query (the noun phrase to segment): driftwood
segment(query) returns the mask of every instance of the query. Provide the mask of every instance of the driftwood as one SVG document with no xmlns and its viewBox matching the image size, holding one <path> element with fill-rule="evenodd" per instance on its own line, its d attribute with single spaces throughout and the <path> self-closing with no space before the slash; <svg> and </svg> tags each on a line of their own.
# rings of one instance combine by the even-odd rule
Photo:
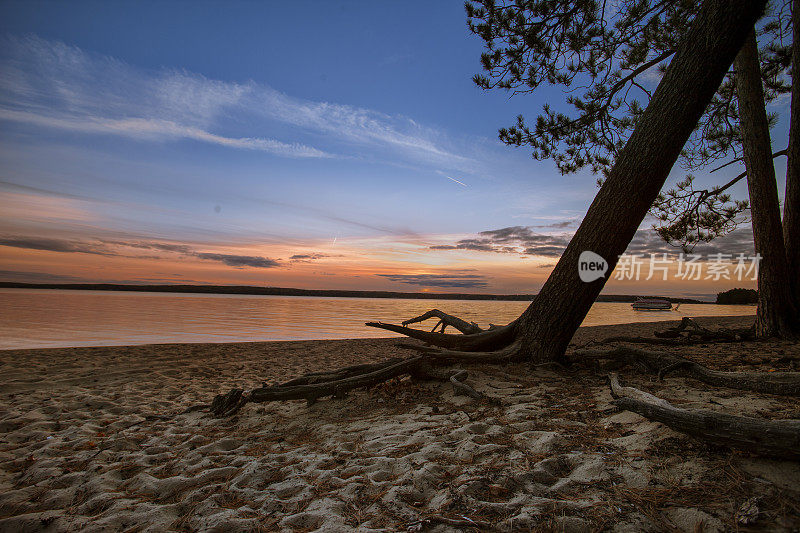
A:
<svg viewBox="0 0 800 533">
<path fill-rule="evenodd" d="M 660 422 L 671 428 L 712 443 L 750 451 L 760 454 L 784 458 L 800 459 L 800 420 L 768 420 L 732 415 L 706 410 L 688 410 L 675 407 L 665 400 L 635 388 L 622 386 L 616 374 L 612 372 L 609 376 L 610 389 L 615 403 L 619 408 L 637 413 L 651 420 Z"/>
<path fill-rule="evenodd" d="M 619 347 L 606 351 L 597 351 L 583 350 L 575 352 L 573 360 L 601 359 L 612 360 L 619 363 L 634 365 L 646 372 L 656 374 L 662 379 L 667 373 L 674 373 L 699 380 L 710 385 L 771 394 L 800 397 L 800 372 L 728 372 L 712 370 L 698 363 L 674 355 L 627 347 Z"/>
</svg>

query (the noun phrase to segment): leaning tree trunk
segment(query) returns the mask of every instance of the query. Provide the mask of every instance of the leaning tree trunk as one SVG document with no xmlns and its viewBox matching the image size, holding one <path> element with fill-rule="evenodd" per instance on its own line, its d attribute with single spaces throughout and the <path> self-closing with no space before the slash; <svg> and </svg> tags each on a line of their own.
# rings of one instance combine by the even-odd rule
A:
<svg viewBox="0 0 800 533">
<path fill-rule="evenodd" d="M 582 251 L 593 251 L 606 259 L 610 273 L 627 247 L 663 185 L 681 150 L 719 85 L 750 30 L 763 11 L 766 1 L 732 0 L 709 0 L 704 3 L 690 30 L 681 41 L 676 54 L 626 145 L 588 211 L 581 225 L 540 292 L 515 325 L 516 337 L 528 358 L 539 362 L 562 358 L 571 338 L 606 283 L 606 277 L 585 284 L 578 276 L 578 259 Z"/>
<path fill-rule="evenodd" d="M 786 189 L 784 202 L 783 235 L 786 253 L 790 287 L 794 305 L 800 312 L 800 88 L 795 81 L 800 81 L 800 43 L 800 25 L 797 19 L 800 15 L 800 0 L 793 0 L 793 45 L 791 69 L 792 73 L 792 83 L 790 117 L 790 130 L 788 150 L 788 158 L 786 178 Z"/>
<path fill-rule="evenodd" d="M 735 61 L 736 88 L 738 101 L 744 158 L 750 199 L 752 224 L 756 253 L 761 255 L 758 279 L 759 297 L 755 329 L 757 337 L 782 336 L 794 336 L 796 316 L 788 289 L 789 279 L 772 154 L 755 34 L 752 29 Z"/>
</svg>

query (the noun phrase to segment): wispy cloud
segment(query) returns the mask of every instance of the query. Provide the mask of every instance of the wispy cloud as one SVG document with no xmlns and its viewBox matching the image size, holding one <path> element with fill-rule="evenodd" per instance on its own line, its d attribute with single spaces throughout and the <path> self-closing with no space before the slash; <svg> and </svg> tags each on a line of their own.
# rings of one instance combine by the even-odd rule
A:
<svg viewBox="0 0 800 533">
<path fill-rule="evenodd" d="M 124 136 L 141 140 L 164 141 L 169 140 L 190 139 L 228 147 L 263 151 L 281 156 L 302 158 L 307 157 L 316 158 L 333 157 L 332 155 L 317 149 L 298 143 L 287 144 L 273 139 L 257 138 L 232 138 L 213 134 L 196 127 L 183 125 L 170 121 L 151 118 L 138 118 L 112 119 L 88 116 L 80 118 L 37 114 L 23 111 L 0 109 L 0 120 L 14 121 L 39 126 L 95 134 L 108 134 Z"/>
<path fill-rule="evenodd" d="M 114 251 L 110 249 L 102 243 L 96 243 L 58 239 L 27 237 L 7 237 L 5 238 L 0 238 L 0 246 L 4 246 L 27 249 L 69 253 L 81 253 L 101 255 L 117 255 Z"/>
<path fill-rule="evenodd" d="M 377 274 L 380 276 L 395 282 L 399 283 L 422 286 L 449 288 L 482 288 L 488 286 L 487 277 L 477 274 Z"/>
<path fill-rule="evenodd" d="M 296 254 L 289 257 L 289 260 L 293 262 L 310 262 L 315 261 L 321 259 L 332 257 L 341 257 L 341 255 L 333 255 L 322 253 L 307 253 L 305 254 Z"/>
<path fill-rule="evenodd" d="M 66 44 L 30 36 L 22 38 L 7 37 L 0 42 L 0 67 L 4 73 L 0 81 L 0 120 L 83 133 L 123 136 L 139 140 L 164 141 L 187 139 L 239 149 L 256 150 L 292 158 L 322 158 L 340 156 L 359 156 L 358 144 L 367 147 L 370 154 L 384 150 L 393 156 L 450 168 L 467 168 L 472 160 L 446 148 L 447 138 L 442 132 L 422 126 L 411 119 L 348 105 L 302 100 L 255 82 L 239 83 L 209 79 L 201 75 L 185 71 L 167 70 L 155 72 L 138 69 L 114 58 L 93 54 Z M 335 148 L 338 154 L 299 141 L 310 133 Z M 280 131 L 282 136 L 291 135 L 292 139 L 274 139 L 274 131 Z M 227 132 L 238 130 L 247 134 L 233 135 Z"/>
<path fill-rule="evenodd" d="M 85 278 L 68 275 L 43 272 L 33 271 L 0 270 L 0 280 L 8 282 L 33 283 L 86 282 Z"/>
<path fill-rule="evenodd" d="M 578 219 L 571 219 L 569 220 L 565 220 L 548 224 L 532 226 L 531 227 L 539 228 L 544 229 L 564 229 L 576 225 Z"/>
<path fill-rule="evenodd" d="M 162 242 L 98 240 L 91 241 L 17 236 L 0 237 L 0 246 L 64 253 L 75 253 L 111 256 L 119 256 L 158 259 L 160 256 L 148 255 L 131 256 L 129 249 L 148 250 L 156 252 L 163 252 L 174 253 L 207 261 L 213 261 L 237 268 L 249 267 L 254 268 L 272 268 L 281 266 L 281 261 L 261 256 L 199 251 L 188 245 Z"/>
<path fill-rule="evenodd" d="M 281 265 L 278 261 L 263 257 L 255 256 L 229 254 L 211 253 L 201 252 L 193 254 L 197 257 L 205 260 L 218 261 L 230 266 L 239 267 L 272 268 Z"/>
</svg>

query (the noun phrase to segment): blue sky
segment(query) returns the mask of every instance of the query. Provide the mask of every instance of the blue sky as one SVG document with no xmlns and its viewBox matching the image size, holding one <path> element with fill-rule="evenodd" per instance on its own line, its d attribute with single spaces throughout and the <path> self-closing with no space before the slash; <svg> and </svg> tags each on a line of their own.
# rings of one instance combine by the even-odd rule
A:
<svg viewBox="0 0 800 533">
<path fill-rule="evenodd" d="M 402 290 L 475 290 L 485 292 L 525 292 L 537 290 L 557 256 L 550 252 L 569 238 L 595 193 L 594 178 L 587 172 L 561 177 L 552 163 L 532 161 L 527 150 L 506 147 L 496 140 L 497 128 L 510 125 L 519 112 L 532 118 L 546 101 L 557 106 L 565 97 L 560 90 L 544 89 L 532 97 L 480 91 L 470 79 L 478 70 L 482 43 L 467 30 L 462 2 L 5 2 L 0 5 L 0 188 L 7 210 L 0 222 L 0 268 L 5 279 L 186 282 Z M 490 231 L 519 226 L 517 243 L 543 242 L 542 254 L 435 249 Z"/>
</svg>

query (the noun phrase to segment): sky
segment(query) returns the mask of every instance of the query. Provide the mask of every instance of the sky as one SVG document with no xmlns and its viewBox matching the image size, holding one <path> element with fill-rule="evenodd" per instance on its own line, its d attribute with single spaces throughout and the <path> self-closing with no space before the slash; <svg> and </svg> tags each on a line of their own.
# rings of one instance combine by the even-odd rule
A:
<svg viewBox="0 0 800 533">
<path fill-rule="evenodd" d="M 598 190 L 589 171 L 562 177 L 551 161 L 533 161 L 527 149 L 507 147 L 497 140 L 497 129 L 512 124 L 520 112 L 532 119 L 546 102 L 558 108 L 567 95 L 556 87 L 513 97 L 501 91 L 482 91 L 470 80 L 480 69 L 481 40 L 469 33 L 461 1 L 433 2 L 16 2 L 0 1 L 0 281 L 230 284 L 308 288 L 485 293 L 534 293 L 540 288 Z M 685 295 L 705 298 L 734 286 L 755 286 L 750 280 L 677 280 L 610 281 L 604 293 Z M 752 232 L 747 226 L 698 252 L 752 253 Z M 660 242 L 645 221 L 628 251 L 679 253 Z M 742 171 L 733 164 L 726 175 L 698 173 L 698 183 L 721 183 Z M 786 124 L 780 121 L 773 135 L 774 145 L 786 144 Z M 733 195 L 746 199 L 746 186 L 740 184 Z M 785 162 L 776 162 L 779 179 L 785 172 Z M 676 167 L 672 182 L 685 175 Z"/>
</svg>

